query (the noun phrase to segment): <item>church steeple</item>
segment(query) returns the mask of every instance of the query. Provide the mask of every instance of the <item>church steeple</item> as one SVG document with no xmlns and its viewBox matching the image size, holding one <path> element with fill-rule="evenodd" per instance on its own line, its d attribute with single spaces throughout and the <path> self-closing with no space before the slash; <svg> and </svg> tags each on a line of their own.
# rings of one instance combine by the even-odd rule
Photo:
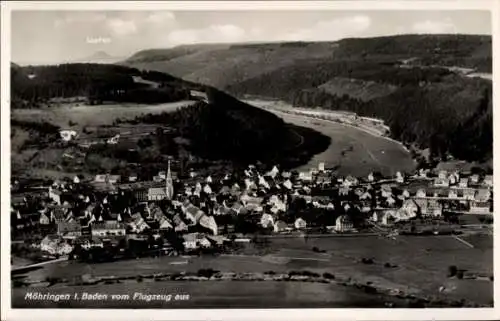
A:
<svg viewBox="0 0 500 321">
<path fill-rule="evenodd" d="M 170 200 L 172 199 L 174 192 L 173 185 L 173 181 L 171 176 L 170 161 L 169 159 L 168 161 L 168 165 L 166 179 L 166 187 L 165 185 L 166 191 L 165 189 L 167 199 Z"/>
</svg>

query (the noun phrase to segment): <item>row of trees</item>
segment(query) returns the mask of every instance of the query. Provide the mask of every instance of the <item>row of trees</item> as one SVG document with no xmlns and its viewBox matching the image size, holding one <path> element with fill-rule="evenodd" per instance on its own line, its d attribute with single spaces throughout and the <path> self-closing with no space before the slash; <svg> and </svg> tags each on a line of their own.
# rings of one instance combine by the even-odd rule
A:
<svg viewBox="0 0 500 321">
<path fill-rule="evenodd" d="M 370 38 L 352 38 L 339 41 L 339 48 L 333 54 L 337 59 L 356 58 L 362 57 L 366 59 L 381 57 L 400 57 L 406 59 L 412 57 L 418 57 L 423 64 L 431 64 L 451 66 L 461 66 L 469 68 L 476 68 L 481 71 L 488 72 L 492 72 L 492 40 L 491 36 L 468 35 L 443 35 L 406 35 Z"/>
</svg>

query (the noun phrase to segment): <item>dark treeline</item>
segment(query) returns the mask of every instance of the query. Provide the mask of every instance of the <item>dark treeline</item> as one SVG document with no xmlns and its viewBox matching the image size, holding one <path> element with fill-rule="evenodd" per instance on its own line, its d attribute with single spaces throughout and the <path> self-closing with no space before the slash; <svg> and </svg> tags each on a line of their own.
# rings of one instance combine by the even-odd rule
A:
<svg viewBox="0 0 500 321">
<path fill-rule="evenodd" d="M 388 66 L 384 62 L 362 61 L 335 61 L 319 59 L 315 60 L 304 61 L 293 66 L 279 69 L 273 72 L 233 85 L 227 87 L 226 90 L 231 93 L 238 95 L 245 94 L 258 94 L 263 96 L 280 97 L 287 97 L 287 95 L 300 89 L 314 88 L 323 84 L 335 77 L 352 78 L 368 81 L 374 81 L 380 83 L 399 86 L 418 85 L 422 83 L 429 83 L 440 82 L 446 76 L 451 75 L 451 72 L 446 69 L 440 68 L 421 68 L 417 67 L 409 68 L 399 68 L 396 64 Z"/>
<path fill-rule="evenodd" d="M 132 75 L 139 75 L 140 71 L 112 65 L 88 64 L 63 64 L 52 66 L 42 66 L 15 68 L 11 68 L 12 94 L 22 99 L 31 100 L 47 100 L 54 97 L 63 97 L 86 96 L 94 95 L 105 92 L 122 89 L 126 90 L 134 87 L 134 83 Z"/>
<path fill-rule="evenodd" d="M 403 68 L 378 62 L 362 61 L 346 61 L 332 62 L 310 61 L 294 66 L 280 69 L 262 76 L 228 87 L 228 91 L 236 95 L 253 94 L 280 98 L 296 106 L 311 107 L 319 107 L 334 110 L 345 110 L 355 112 L 359 115 L 383 119 L 391 130 L 391 135 L 396 139 L 423 148 L 430 148 L 432 155 L 440 159 L 450 154 L 460 159 L 471 161 L 489 160 L 492 155 L 492 109 L 491 82 L 482 79 L 462 77 L 442 68 Z M 336 77 L 348 78 L 397 86 L 397 90 L 391 94 L 366 101 L 345 94 L 341 97 L 333 95 L 317 87 Z"/>
<path fill-rule="evenodd" d="M 11 126 L 16 127 L 16 126 L 22 128 L 26 130 L 35 130 L 46 135 L 59 135 L 59 131 L 60 129 L 59 127 L 47 122 L 28 121 L 24 121 L 13 119 L 11 119 Z"/>
<path fill-rule="evenodd" d="M 469 68 L 474 68 L 479 71 L 488 72 L 492 72 L 492 40 L 491 36 L 483 35 L 454 35 L 444 34 L 442 35 L 407 35 L 367 38 L 350 38 L 344 39 L 338 42 L 339 46 L 338 50 L 333 53 L 333 57 L 337 59 L 356 58 L 370 59 L 373 57 L 385 56 L 405 58 L 417 57 L 421 64 L 428 65 L 459 66 Z"/>
<path fill-rule="evenodd" d="M 63 65 L 25 67 L 11 66 L 12 108 L 27 107 L 36 107 L 37 103 L 46 102 L 53 98 L 84 97 L 88 99 L 90 103 L 98 103 L 105 101 L 149 103 L 157 103 L 177 101 L 189 98 L 189 91 L 193 85 L 166 74 L 156 72 L 142 71 L 132 68 L 115 65 L 95 64 L 61 64 Z M 156 82 L 157 86 L 141 82 L 134 81 L 134 77 L 139 77 L 147 81 Z"/>
<path fill-rule="evenodd" d="M 57 140 L 60 136 L 59 132 L 60 128 L 59 127 L 47 122 L 31 121 L 22 121 L 14 119 L 11 119 L 11 138 L 15 135 L 17 129 L 21 129 L 27 131 L 29 135 L 28 139 L 24 143 L 22 147 L 32 144 L 36 144 L 42 146 L 53 142 Z"/>
</svg>

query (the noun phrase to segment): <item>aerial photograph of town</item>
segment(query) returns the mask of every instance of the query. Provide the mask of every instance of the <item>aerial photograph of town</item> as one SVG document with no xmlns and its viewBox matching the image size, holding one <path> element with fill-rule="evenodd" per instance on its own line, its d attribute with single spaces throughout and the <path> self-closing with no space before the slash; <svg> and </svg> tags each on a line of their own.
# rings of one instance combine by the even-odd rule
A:
<svg viewBox="0 0 500 321">
<path fill-rule="evenodd" d="M 493 308 L 493 165 L 492 18 L 489 11 L 272 10 L 194 10 L 52 11 L 34 9 L 11 12 L 10 105 L 10 290 L 12 308 L 158 309 L 413 308 Z"/>
</svg>

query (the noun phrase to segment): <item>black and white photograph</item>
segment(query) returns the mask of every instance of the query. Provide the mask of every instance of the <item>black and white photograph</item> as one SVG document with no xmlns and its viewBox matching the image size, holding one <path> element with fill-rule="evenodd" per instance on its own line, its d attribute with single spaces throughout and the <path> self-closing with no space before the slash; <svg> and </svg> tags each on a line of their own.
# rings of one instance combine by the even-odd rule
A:
<svg viewBox="0 0 500 321">
<path fill-rule="evenodd" d="M 381 309 L 389 311 L 431 308 L 491 311 L 481 318 L 494 317 L 493 92 L 493 0 L 479 8 L 461 9 L 436 0 L 442 6 L 377 8 L 374 2 L 369 6 L 310 7 L 292 8 L 273 2 L 272 11 L 247 1 L 243 7 L 229 0 L 221 10 L 205 1 L 159 6 L 118 7 L 108 3 L 82 9 L 65 2 L 63 8 L 27 6 L 28 1 L 20 8 L 2 2 L 2 17 L 8 16 L 8 54 L 2 55 L 2 102 L 2 253 L 8 286 L 9 310 L 129 309 L 160 310 L 200 309 L 302 309 Z"/>
</svg>

